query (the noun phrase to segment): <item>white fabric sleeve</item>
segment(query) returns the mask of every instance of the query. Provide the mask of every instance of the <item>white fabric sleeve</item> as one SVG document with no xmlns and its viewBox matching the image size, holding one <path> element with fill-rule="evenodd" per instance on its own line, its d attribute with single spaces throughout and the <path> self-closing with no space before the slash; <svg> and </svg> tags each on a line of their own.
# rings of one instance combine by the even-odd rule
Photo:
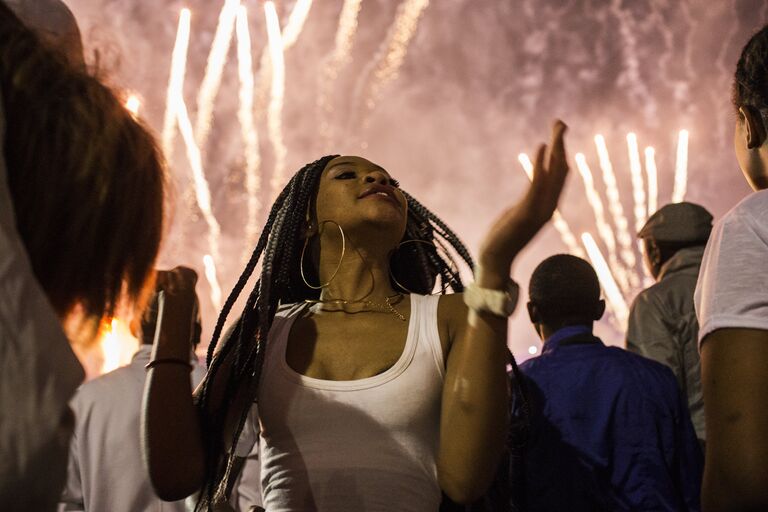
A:
<svg viewBox="0 0 768 512">
<path fill-rule="evenodd" d="M 0 503 L 15 503 L 20 510 L 42 510 L 41 503 L 54 504 L 58 501 L 66 470 L 68 445 L 73 423 L 67 404 L 84 377 L 84 373 L 61 328 L 60 322 L 35 278 L 25 249 L 16 231 L 14 212 L 8 187 L 4 158 L 0 154 L 0 455 Z M 0 110 L 0 145 L 4 139 L 4 116 Z"/>
<path fill-rule="evenodd" d="M 720 328 L 742 328 L 768 330 L 768 273 L 765 268 L 768 257 L 768 190 L 753 194 L 741 203 L 716 224 L 706 248 L 694 297 L 696 311 L 699 323 L 699 343 L 709 334 Z"/>
</svg>

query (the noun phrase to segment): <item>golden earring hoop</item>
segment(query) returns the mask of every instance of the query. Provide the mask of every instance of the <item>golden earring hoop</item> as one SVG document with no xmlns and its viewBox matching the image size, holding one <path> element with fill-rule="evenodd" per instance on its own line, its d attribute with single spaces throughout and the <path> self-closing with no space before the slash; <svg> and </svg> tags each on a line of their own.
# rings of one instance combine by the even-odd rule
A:
<svg viewBox="0 0 768 512">
<path fill-rule="evenodd" d="M 332 223 L 337 227 L 341 235 L 342 241 L 342 251 L 340 259 L 335 270 L 330 278 L 326 283 L 322 283 L 318 286 L 311 285 L 306 278 L 304 270 L 304 260 L 307 247 L 309 243 L 309 237 L 306 238 L 301 252 L 300 261 L 300 273 L 303 281 L 306 286 L 312 289 L 317 290 L 325 288 L 330 285 L 330 284 L 339 272 L 346 250 L 346 241 L 344 232 L 341 226 L 333 220 L 327 220 L 320 223 L 318 229 L 318 234 L 321 234 L 323 226 L 327 223 Z"/>
<path fill-rule="evenodd" d="M 427 245 L 434 250 L 437 255 L 438 251 L 438 245 L 441 248 L 450 262 L 451 266 L 450 270 L 452 274 L 458 274 L 458 268 L 453 258 L 443 245 L 438 243 L 437 245 L 426 240 L 412 239 L 400 243 L 393 252 L 393 256 L 403 245 L 410 243 L 419 243 Z M 411 294 L 415 293 L 399 282 L 392 271 L 392 266 L 390 261 L 389 276 L 397 286 Z M 441 291 L 444 293 L 448 285 L 446 283 L 442 283 Z"/>
</svg>

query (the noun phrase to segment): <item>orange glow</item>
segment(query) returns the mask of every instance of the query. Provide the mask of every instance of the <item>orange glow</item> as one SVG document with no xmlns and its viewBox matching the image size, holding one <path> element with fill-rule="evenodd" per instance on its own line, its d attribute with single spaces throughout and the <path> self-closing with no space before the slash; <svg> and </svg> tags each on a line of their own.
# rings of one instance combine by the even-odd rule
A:
<svg viewBox="0 0 768 512">
<path fill-rule="evenodd" d="M 98 343 L 102 354 L 103 359 L 100 370 L 101 374 L 110 372 L 129 363 L 139 347 L 139 341 L 131 333 L 127 323 L 117 318 L 113 318 L 109 321 L 105 322 L 100 335 Z"/>
<path fill-rule="evenodd" d="M 128 98 L 125 104 L 125 108 L 135 117 L 137 117 L 140 109 L 141 103 L 137 95 L 132 94 Z"/>
</svg>

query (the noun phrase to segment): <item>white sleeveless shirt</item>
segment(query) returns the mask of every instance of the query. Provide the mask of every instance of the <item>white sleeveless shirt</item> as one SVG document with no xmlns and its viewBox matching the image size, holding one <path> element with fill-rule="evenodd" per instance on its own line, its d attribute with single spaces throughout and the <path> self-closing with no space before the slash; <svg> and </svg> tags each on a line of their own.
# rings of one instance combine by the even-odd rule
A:
<svg viewBox="0 0 768 512">
<path fill-rule="evenodd" d="M 264 507 L 270 512 L 316 511 L 323 512 L 438 511 L 441 497 L 436 468 L 441 400 L 444 375 L 444 360 L 437 325 L 438 296 L 411 295 L 411 313 L 406 343 L 400 359 L 388 370 L 370 378 L 348 381 L 330 381 L 303 376 L 291 369 L 286 360 L 287 339 L 294 321 L 307 311 L 306 305 L 298 304 L 279 311 L 271 329 L 259 393 L 260 450 Z"/>
</svg>

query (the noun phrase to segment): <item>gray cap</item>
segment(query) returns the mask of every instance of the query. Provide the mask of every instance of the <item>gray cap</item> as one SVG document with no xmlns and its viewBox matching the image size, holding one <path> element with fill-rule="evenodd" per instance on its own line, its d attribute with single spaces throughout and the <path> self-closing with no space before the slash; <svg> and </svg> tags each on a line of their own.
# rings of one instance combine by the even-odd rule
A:
<svg viewBox="0 0 768 512">
<path fill-rule="evenodd" d="M 25 25 L 35 32 L 41 38 L 54 48 L 58 48 L 73 64 L 84 65 L 84 56 L 81 35 L 74 16 L 67 6 L 60 0 L 3 0 L 14 12 Z"/>
<path fill-rule="evenodd" d="M 706 241 L 712 229 L 712 215 L 702 206 L 687 202 L 683 202 L 665 205 L 651 216 L 637 235 L 641 239 L 652 239 L 664 242 L 689 242 Z"/>
</svg>

